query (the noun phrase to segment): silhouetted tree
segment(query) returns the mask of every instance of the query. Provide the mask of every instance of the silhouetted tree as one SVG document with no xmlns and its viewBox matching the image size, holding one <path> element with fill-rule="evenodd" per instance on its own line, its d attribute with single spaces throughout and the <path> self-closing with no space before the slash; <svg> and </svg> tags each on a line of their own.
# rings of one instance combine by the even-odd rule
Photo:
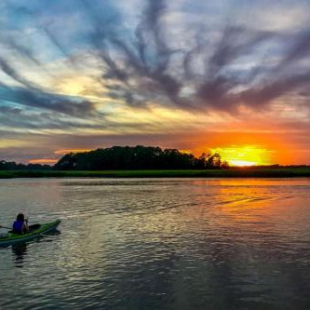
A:
<svg viewBox="0 0 310 310">
<path fill-rule="evenodd" d="M 56 164 L 54 167 L 57 169 L 64 170 L 72 170 L 76 168 L 77 164 L 77 154 L 71 153 L 64 155 Z M 83 154 L 85 154 L 86 153 L 83 153 L 79 154 L 79 156 L 83 161 Z"/>
<path fill-rule="evenodd" d="M 216 154 L 208 155 L 206 162 L 206 167 L 211 168 L 221 168 L 222 160 L 221 162 L 221 157 L 218 153 L 214 153 Z"/>
<path fill-rule="evenodd" d="M 202 154 L 198 159 L 191 154 L 182 153 L 176 149 L 165 149 L 163 150 L 159 147 L 147 147 L 139 145 L 134 147 L 124 146 L 126 147 L 116 146 L 109 148 L 99 149 L 88 152 L 74 154 L 74 153 L 67 154 L 60 159 L 53 169 L 64 170 L 91 170 L 136 169 L 191 169 L 195 168 L 199 169 L 210 168 L 221 168 L 222 163 L 219 154 L 209 155 Z"/>
<path fill-rule="evenodd" d="M 0 171 L 19 170 L 48 170 L 52 169 L 52 167 L 48 165 L 35 164 L 31 164 L 31 163 L 27 165 L 23 164 L 18 164 L 14 162 L 9 162 L 2 160 L 0 160 Z"/>
</svg>

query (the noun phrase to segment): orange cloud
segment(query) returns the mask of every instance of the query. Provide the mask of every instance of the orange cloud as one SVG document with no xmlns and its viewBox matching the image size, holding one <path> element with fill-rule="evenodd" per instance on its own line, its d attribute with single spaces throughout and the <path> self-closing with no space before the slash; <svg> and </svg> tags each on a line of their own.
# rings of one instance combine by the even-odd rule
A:
<svg viewBox="0 0 310 310">
<path fill-rule="evenodd" d="M 33 159 L 28 161 L 30 162 L 28 163 L 35 164 L 54 164 L 59 160 L 55 159 Z"/>
</svg>

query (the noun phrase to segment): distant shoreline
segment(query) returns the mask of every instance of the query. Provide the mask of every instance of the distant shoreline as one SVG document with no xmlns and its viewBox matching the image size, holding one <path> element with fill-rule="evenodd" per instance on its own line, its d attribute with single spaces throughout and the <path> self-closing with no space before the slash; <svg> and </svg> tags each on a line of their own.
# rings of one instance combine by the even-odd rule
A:
<svg viewBox="0 0 310 310">
<path fill-rule="evenodd" d="M 196 170 L 190 169 L 192 170 L 115 170 L 93 171 L 28 171 L 24 170 L 8 171 L 0 171 L 0 179 L 19 178 L 79 178 L 83 177 L 92 178 L 279 178 L 310 177 L 310 167 L 281 167 L 277 168 L 232 168 L 228 169 Z"/>
</svg>

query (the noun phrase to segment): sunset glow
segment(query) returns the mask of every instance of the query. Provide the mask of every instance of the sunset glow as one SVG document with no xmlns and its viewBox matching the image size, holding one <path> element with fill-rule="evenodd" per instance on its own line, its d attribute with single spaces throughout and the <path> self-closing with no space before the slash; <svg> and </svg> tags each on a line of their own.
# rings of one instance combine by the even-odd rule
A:
<svg viewBox="0 0 310 310">
<path fill-rule="evenodd" d="M 64 1 L 28 1 L 0 1 L 1 52 L 0 64 L 0 159 L 25 163 L 47 159 L 58 160 L 68 151 L 79 151 L 117 146 L 130 146 L 141 145 L 184 150 L 198 156 L 216 151 L 232 166 L 243 166 L 276 164 L 285 165 L 310 165 L 309 73 L 310 55 L 309 34 L 309 18 L 310 4 L 307 0 L 294 2 L 294 7 L 287 1 L 254 1 L 146 0 L 106 1 L 102 0 Z"/>
<path fill-rule="evenodd" d="M 28 161 L 30 162 L 28 163 L 35 164 L 54 164 L 58 161 L 55 159 L 32 159 Z"/>
<path fill-rule="evenodd" d="M 212 151 L 221 154 L 222 160 L 226 161 L 232 166 L 247 166 L 266 165 L 270 165 L 270 154 L 271 152 L 266 149 L 255 146 L 231 147 L 223 148 L 219 148 Z"/>
<path fill-rule="evenodd" d="M 247 161 L 237 160 L 230 160 L 228 161 L 231 166 L 247 167 L 259 165 L 257 164 L 259 163 L 255 162 Z"/>
</svg>

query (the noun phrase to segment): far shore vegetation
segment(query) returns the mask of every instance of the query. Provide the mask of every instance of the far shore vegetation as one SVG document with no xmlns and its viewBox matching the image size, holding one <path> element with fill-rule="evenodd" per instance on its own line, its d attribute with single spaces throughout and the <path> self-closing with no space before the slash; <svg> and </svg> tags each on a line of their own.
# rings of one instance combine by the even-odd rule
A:
<svg viewBox="0 0 310 310">
<path fill-rule="evenodd" d="M 199 178 L 197 177 L 206 178 L 276 178 L 299 177 L 310 177 L 310 167 L 250 167 L 252 168 L 246 167 L 242 168 L 236 167 L 225 170 L 205 170 L 194 169 L 180 170 L 116 170 L 94 171 L 66 171 L 44 170 L 24 170 L 4 171 L 0 171 L 0 178 L 51 178 L 55 177 L 74 178 L 124 178 Z"/>
<path fill-rule="evenodd" d="M 255 178 L 264 177 L 310 177 L 310 166 L 281 166 L 277 165 L 269 166 L 235 167 L 229 167 L 228 163 L 222 160 L 220 154 L 203 154 L 199 157 L 173 149 L 162 149 L 158 147 L 146 147 L 142 146 L 128 147 L 122 147 L 116 146 L 111 148 L 93 150 L 93 151 L 81 153 L 70 153 L 63 156 L 54 166 L 35 164 L 30 164 L 26 165 L 0 160 L 0 178 L 27 178 L 50 177 L 76 177 L 129 178 L 151 178 L 204 177 L 228 178 L 249 177 Z"/>
</svg>

